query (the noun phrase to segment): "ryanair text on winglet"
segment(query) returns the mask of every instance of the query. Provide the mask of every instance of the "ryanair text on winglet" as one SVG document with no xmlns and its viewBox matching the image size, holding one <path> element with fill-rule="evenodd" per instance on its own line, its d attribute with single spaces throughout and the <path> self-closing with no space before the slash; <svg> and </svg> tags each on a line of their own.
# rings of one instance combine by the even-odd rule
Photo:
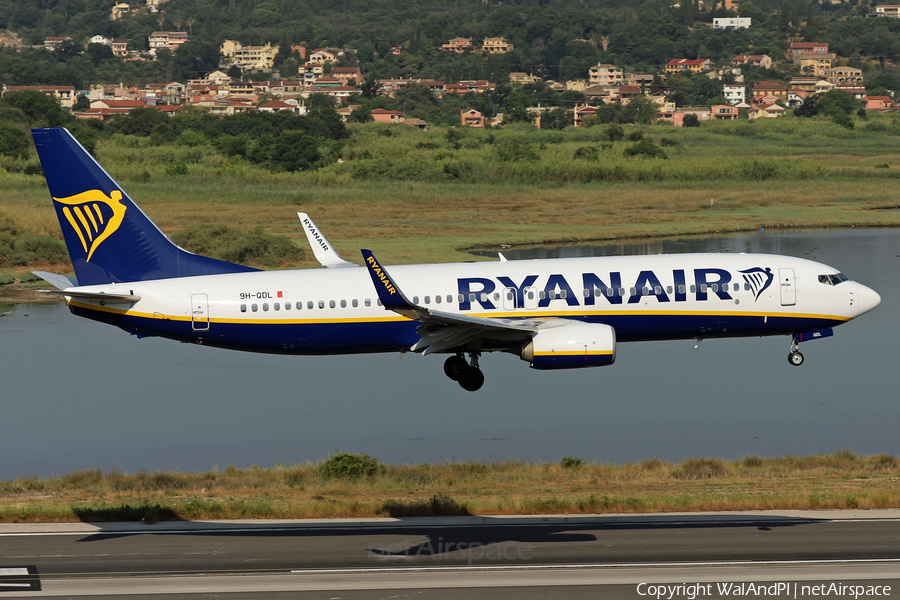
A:
<svg viewBox="0 0 900 600">
<path fill-rule="evenodd" d="M 366 260 L 371 266 L 373 271 L 384 285 L 386 289 L 392 296 L 396 291 L 391 281 L 384 273 L 382 269 L 378 264 L 373 256 L 368 256 Z"/>
</svg>

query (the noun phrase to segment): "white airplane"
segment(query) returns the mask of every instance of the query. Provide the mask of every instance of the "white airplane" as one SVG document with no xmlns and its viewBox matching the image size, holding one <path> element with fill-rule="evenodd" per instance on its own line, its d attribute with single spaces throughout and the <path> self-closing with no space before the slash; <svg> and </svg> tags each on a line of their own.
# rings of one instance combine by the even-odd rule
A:
<svg viewBox="0 0 900 600">
<path fill-rule="evenodd" d="M 485 380 L 478 362 L 483 351 L 515 353 L 537 370 L 613 365 L 618 342 L 780 335 L 791 335 L 789 363 L 800 366 L 799 342 L 832 336 L 832 328 L 870 311 L 880 303 L 880 295 L 827 265 L 799 258 L 758 254 L 691 254 L 506 261 L 467 263 L 390 266 L 390 274 L 370 250 L 361 250 L 365 268 L 341 259 L 307 215 L 298 212 L 315 255 L 325 269 L 263 271 L 192 254 L 173 244 L 64 128 L 33 129 L 32 133 L 77 278 L 42 272 L 36 273 L 58 288 L 73 314 L 112 324 L 140 337 L 152 336 L 244 351 L 306 355 L 390 352 L 448 353 L 444 372 L 468 391 L 478 390 Z"/>
</svg>

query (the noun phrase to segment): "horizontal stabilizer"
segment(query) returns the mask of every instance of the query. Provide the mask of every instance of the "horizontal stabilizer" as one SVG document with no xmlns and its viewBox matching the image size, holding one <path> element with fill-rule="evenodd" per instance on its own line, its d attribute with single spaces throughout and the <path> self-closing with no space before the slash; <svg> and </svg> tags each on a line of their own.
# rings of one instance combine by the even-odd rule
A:
<svg viewBox="0 0 900 600">
<path fill-rule="evenodd" d="M 42 293 L 98 301 L 104 301 L 123 302 L 136 303 L 142 298 L 138 295 L 134 294 L 125 294 L 98 292 L 91 292 L 68 289 L 69 290 L 60 290 L 42 291 Z"/>
<path fill-rule="evenodd" d="M 40 271 L 32 271 L 32 273 L 60 290 L 78 286 L 78 281 L 67 276 L 55 273 Z"/>
</svg>

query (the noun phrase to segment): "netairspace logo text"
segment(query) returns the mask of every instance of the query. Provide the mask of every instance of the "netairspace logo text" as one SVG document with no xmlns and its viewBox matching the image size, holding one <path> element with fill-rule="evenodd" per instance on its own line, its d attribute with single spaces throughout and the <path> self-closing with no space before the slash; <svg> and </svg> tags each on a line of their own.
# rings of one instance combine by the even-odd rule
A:
<svg viewBox="0 0 900 600">
<path fill-rule="evenodd" d="M 857 599 L 863 597 L 890 596 L 892 586 L 879 586 L 847 585 L 840 583 L 802 584 L 796 583 L 771 583 L 767 584 L 745 583 L 724 583 L 661 585 L 642 583 L 637 586 L 637 595 L 653 597 L 659 600 L 692 600 L 713 595 L 714 589 L 718 596 L 753 597 L 781 597 L 785 598 L 820 597 L 828 596 Z"/>
</svg>

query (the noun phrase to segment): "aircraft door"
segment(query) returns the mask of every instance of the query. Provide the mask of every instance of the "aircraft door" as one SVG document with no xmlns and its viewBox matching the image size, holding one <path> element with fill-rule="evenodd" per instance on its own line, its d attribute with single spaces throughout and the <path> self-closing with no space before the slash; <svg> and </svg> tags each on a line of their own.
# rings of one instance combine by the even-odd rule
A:
<svg viewBox="0 0 900 600">
<path fill-rule="evenodd" d="M 796 292 L 794 270 L 790 268 L 781 268 L 779 271 L 779 275 L 781 302 L 782 306 L 791 306 L 796 305 Z"/>
<path fill-rule="evenodd" d="M 523 289 L 524 307 L 525 309 L 532 310 L 538 308 L 538 289 L 532 286 L 528 286 Z"/>
<path fill-rule="evenodd" d="M 503 309 L 506 311 L 511 311 L 517 308 L 516 294 L 517 290 L 511 287 L 508 287 L 503 290 Z"/>
<path fill-rule="evenodd" d="M 195 331 L 209 331 L 208 294 L 192 294 L 191 300 L 192 304 L 192 310 L 191 314 L 192 328 Z"/>
</svg>

